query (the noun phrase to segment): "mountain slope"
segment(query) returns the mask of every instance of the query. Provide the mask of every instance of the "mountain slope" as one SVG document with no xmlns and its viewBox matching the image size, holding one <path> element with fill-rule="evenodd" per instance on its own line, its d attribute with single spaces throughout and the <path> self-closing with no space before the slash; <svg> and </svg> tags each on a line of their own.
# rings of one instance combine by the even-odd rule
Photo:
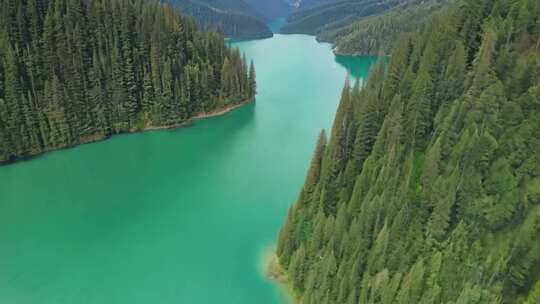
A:
<svg viewBox="0 0 540 304">
<path fill-rule="evenodd" d="M 193 17 L 197 24 L 203 28 L 211 28 L 220 30 L 227 38 L 244 39 L 251 39 L 272 37 L 273 34 L 264 21 L 264 17 L 242 0 L 165 0 L 173 6 L 179 8 L 182 13 Z"/>
<path fill-rule="evenodd" d="M 285 33 L 304 33 L 316 35 L 319 41 L 334 43 L 336 53 L 347 55 L 376 55 L 382 52 L 389 55 L 401 33 L 411 33 L 418 30 L 427 23 L 429 19 L 455 1 L 450 0 L 348 0 L 346 1 L 334 1 L 328 4 L 298 11 L 289 18 L 289 23 L 281 31 Z"/>
<path fill-rule="evenodd" d="M 344 0 L 289 0 L 295 7 L 301 10 L 305 9 L 312 8 L 328 4 L 335 3 L 339 2 Z"/>
<path fill-rule="evenodd" d="M 268 0 L 264 1 L 258 0 L 246 0 L 244 1 L 254 9 L 268 21 L 272 21 L 278 18 L 285 17 L 289 15 L 293 7 L 284 0 Z"/>
<path fill-rule="evenodd" d="M 283 33 L 291 33 L 310 34 L 315 35 L 321 31 L 326 27 L 339 24 L 346 25 L 362 17 L 369 16 L 381 13 L 400 4 L 403 0 L 346 0 L 342 1 L 330 1 L 318 6 L 305 8 L 305 6 L 300 6 L 300 10 L 291 15 L 288 19 L 288 24 L 282 30 Z"/>
<path fill-rule="evenodd" d="M 213 8 L 222 11 L 230 13 L 241 14 L 254 17 L 258 19 L 264 19 L 253 7 L 243 0 L 191 0 L 193 2 Z"/>
<path fill-rule="evenodd" d="M 345 26 L 340 25 L 327 27 L 318 34 L 318 41 L 334 42 L 334 52 L 338 54 L 351 55 L 367 55 L 390 54 L 399 39 L 399 36 L 405 33 L 412 33 L 420 31 L 422 27 L 428 23 L 431 18 L 439 18 L 443 10 L 453 3 L 453 0 L 430 0 L 432 1 L 411 2 L 395 7 L 381 14 L 373 16 L 366 17 Z"/>
<path fill-rule="evenodd" d="M 540 2 L 533 0 L 465 0 L 461 6 L 429 24 L 421 34 L 401 39 L 387 68 L 382 61 L 372 70 L 365 88 L 345 86 L 328 143 L 324 132 L 320 136 L 305 183 L 296 202 L 291 208 L 279 237 L 277 253 L 283 272 L 300 303 L 451 303 L 455 304 L 506 303 L 538 303 L 540 296 Z"/>
<path fill-rule="evenodd" d="M 144 0 L 26 0 L 22 1 L 0 0 L 0 118 L 0 163 L 97 140 L 119 133 L 179 125 L 197 115 L 231 106 L 254 97 L 255 77 L 248 77 L 248 68 L 237 50 L 231 50 L 225 47 L 222 36 L 214 32 L 199 32 L 190 19 L 181 17 L 171 7 Z"/>
</svg>

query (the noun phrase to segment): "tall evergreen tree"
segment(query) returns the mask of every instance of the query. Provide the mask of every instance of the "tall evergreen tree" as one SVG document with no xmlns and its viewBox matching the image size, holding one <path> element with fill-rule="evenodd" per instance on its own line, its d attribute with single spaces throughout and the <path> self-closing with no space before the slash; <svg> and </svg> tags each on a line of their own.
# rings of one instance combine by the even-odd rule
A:
<svg viewBox="0 0 540 304">
<path fill-rule="evenodd" d="M 250 96 L 251 97 L 256 95 L 257 91 L 256 79 L 256 75 L 255 68 L 253 60 L 251 60 L 249 69 L 248 84 L 248 96 Z"/>
</svg>

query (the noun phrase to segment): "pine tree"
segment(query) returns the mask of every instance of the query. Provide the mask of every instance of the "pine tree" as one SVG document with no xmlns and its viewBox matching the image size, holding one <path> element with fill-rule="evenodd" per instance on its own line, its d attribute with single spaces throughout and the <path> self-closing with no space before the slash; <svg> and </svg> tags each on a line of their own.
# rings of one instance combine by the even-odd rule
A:
<svg viewBox="0 0 540 304">
<path fill-rule="evenodd" d="M 254 98 L 255 97 L 257 93 L 256 78 L 255 68 L 253 60 L 251 60 L 249 69 L 248 84 L 248 94 L 250 98 Z"/>
<path fill-rule="evenodd" d="M 324 129 L 320 131 L 316 146 L 314 155 L 311 161 L 310 169 L 309 170 L 304 187 L 304 191 L 310 192 L 314 190 L 314 188 L 319 180 L 319 177 L 321 172 L 321 168 L 323 156 L 326 146 L 326 134 Z"/>
</svg>

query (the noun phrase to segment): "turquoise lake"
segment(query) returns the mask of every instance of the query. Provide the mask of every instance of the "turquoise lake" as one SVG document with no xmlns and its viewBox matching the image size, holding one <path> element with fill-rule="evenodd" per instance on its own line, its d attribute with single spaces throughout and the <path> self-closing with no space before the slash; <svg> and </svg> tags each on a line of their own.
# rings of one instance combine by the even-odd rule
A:
<svg viewBox="0 0 540 304">
<path fill-rule="evenodd" d="M 290 204 L 295 200 L 304 179 L 320 128 L 330 128 L 347 72 L 357 78 L 365 78 L 374 58 L 334 57 L 329 44 L 317 43 L 314 37 L 301 35 L 276 35 L 270 39 L 233 43 L 255 61 L 258 85 L 257 101 L 222 116 L 197 122 L 185 128 L 116 136 L 109 140 L 50 153 L 32 160 L 0 167 L 0 303 L 29 304 L 76 304 L 103 303 L 134 304 L 142 303 L 237 304 L 289 303 L 284 292 L 264 277 L 263 252 L 271 249 Z"/>
</svg>

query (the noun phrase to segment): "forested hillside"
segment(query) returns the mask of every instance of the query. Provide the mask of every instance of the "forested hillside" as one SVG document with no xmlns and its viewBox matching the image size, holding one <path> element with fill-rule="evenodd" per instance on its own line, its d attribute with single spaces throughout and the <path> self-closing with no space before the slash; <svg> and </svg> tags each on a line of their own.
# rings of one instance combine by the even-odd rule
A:
<svg viewBox="0 0 540 304">
<path fill-rule="evenodd" d="M 320 6 L 326 4 L 339 2 L 344 0 L 288 0 L 290 3 L 299 9 L 313 8 L 314 7 Z"/>
<path fill-rule="evenodd" d="M 193 2 L 203 4 L 218 10 L 233 13 L 242 14 L 255 17 L 259 19 L 263 19 L 263 17 L 250 5 L 244 0 L 192 0 Z"/>
<path fill-rule="evenodd" d="M 390 54 L 395 47 L 400 35 L 404 33 L 414 34 L 422 30 L 422 27 L 429 22 L 430 18 L 438 18 L 441 11 L 450 4 L 456 2 L 453 0 L 431 0 L 427 1 L 411 1 L 393 8 L 381 14 L 373 16 L 366 17 L 345 26 L 340 25 L 324 27 L 326 28 L 318 33 L 318 40 L 334 43 L 334 52 L 337 54 L 352 55 L 367 55 Z"/>
<path fill-rule="evenodd" d="M 152 1 L 136 0 L 0 0 L 0 163 L 56 149 L 101 139 L 117 133 L 177 125 L 196 115 L 219 109 L 253 98 L 255 94 L 255 76 L 253 66 L 249 69 L 237 50 L 225 48 L 223 37 L 214 32 L 199 32 L 191 21 L 180 16 L 172 9 Z"/>
<path fill-rule="evenodd" d="M 223 33 L 225 37 L 237 39 L 252 39 L 273 37 L 273 34 L 265 22 L 265 18 L 254 9 L 242 0 L 166 0 L 166 2 L 179 9 L 181 13 L 191 16 L 199 26 L 205 29 L 211 29 L 219 31 Z"/>
<path fill-rule="evenodd" d="M 393 49 L 400 34 L 417 31 L 428 22 L 431 17 L 455 0 L 403 0 L 399 1 L 389 0 L 380 1 L 362 0 L 348 0 L 346 1 L 334 1 L 329 4 L 299 11 L 291 16 L 288 24 L 283 29 L 283 33 L 304 33 L 316 35 L 318 40 L 333 43 L 337 54 L 354 55 L 376 55 L 382 52 L 388 55 Z"/>
<path fill-rule="evenodd" d="M 286 0 L 245 0 L 246 4 L 247 3 L 260 14 L 268 21 L 272 21 L 278 18 L 285 17 L 291 12 L 292 6 L 287 3 Z"/>
<path fill-rule="evenodd" d="M 305 182 L 297 201 L 291 208 L 279 237 L 277 254 L 284 273 L 299 303 L 453 303 L 457 304 L 504 303 L 540 304 L 540 2 L 533 0 L 464 0 L 462 4 L 431 23 L 421 34 L 402 38 L 387 67 L 381 62 L 372 70 L 365 86 L 345 86 L 329 140 L 321 133 Z"/>
<path fill-rule="evenodd" d="M 312 1 L 312 3 L 302 2 L 298 11 L 291 15 L 288 19 L 288 24 L 282 28 L 282 33 L 291 33 L 310 34 L 315 35 L 322 31 L 327 26 L 348 25 L 359 18 L 379 14 L 387 10 L 400 4 L 404 0 L 343 0 L 341 1 L 333 0 L 331 1 Z"/>
</svg>

